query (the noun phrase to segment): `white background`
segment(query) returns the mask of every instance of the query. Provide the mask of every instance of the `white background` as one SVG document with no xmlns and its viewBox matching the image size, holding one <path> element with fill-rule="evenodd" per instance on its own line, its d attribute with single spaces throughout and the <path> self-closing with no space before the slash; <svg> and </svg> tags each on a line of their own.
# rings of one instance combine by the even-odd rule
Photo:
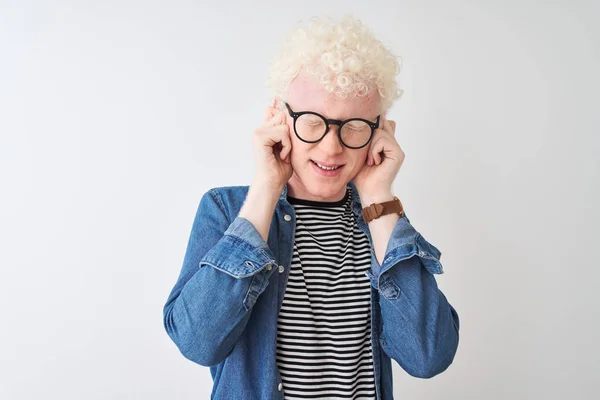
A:
<svg viewBox="0 0 600 400">
<path fill-rule="evenodd" d="M 598 5 L 591 1 L 364 1 L 219 2 L 211 6 L 199 1 L 0 1 L 0 399 L 209 399 L 212 383 L 208 369 L 185 359 L 168 337 L 162 325 L 162 308 L 177 278 L 199 199 L 209 187 L 250 184 L 254 170 L 250 137 L 270 100 L 264 85 L 269 61 L 294 22 L 316 15 L 341 15 L 350 12 L 359 17 L 404 61 L 399 83 L 405 92 L 388 117 L 397 121 L 397 138 L 407 157 L 393 186 L 418 230 L 441 250 L 445 274 L 437 277 L 439 286 L 461 317 L 460 345 L 454 363 L 446 372 L 428 380 L 410 377 L 394 362 L 394 395 L 399 399 L 597 399 L 597 373 L 600 369 L 598 280 L 600 112 Z"/>
</svg>

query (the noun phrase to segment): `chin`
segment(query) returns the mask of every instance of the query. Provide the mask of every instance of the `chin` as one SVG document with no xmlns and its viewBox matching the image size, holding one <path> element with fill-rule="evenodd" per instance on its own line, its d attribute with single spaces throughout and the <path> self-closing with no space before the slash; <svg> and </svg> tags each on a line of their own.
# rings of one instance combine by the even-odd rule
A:
<svg viewBox="0 0 600 400">
<path fill-rule="evenodd" d="M 327 184 L 316 182 L 312 182 L 309 189 L 312 193 L 314 195 L 322 197 L 330 197 L 335 195 L 339 192 L 340 184 Z"/>
<path fill-rule="evenodd" d="M 317 180 L 311 180 L 307 188 L 314 196 L 316 196 L 328 199 L 338 196 L 341 190 L 347 186 L 347 181 L 340 177 L 339 179 L 334 182 L 328 183 L 324 182 L 320 182 Z"/>
</svg>

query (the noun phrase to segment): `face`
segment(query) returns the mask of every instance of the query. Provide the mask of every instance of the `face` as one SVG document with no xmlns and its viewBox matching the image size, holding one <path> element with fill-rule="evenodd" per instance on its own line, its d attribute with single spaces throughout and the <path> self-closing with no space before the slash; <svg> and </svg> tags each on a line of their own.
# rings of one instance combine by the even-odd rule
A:
<svg viewBox="0 0 600 400">
<path fill-rule="evenodd" d="M 307 143 L 300 140 L 294 132 L 293 119 L 283 105 L 287 119 L 292 144 L 291 159 L 293 174 L 288 183 L 288 194 L 293 197 L 307 200 L 332 202 L 341 200 L 344 196 L 346 191 L 346 186 L 358 173 L 365 163 L 371 142 L 365 147 L 358 149 L 347 148 L 340 141 L 338 135 L 339 126 L 331 124 L 327 133 L 323 139 L 316 143 Z M 352 118 L 362 118 L 375 122 L 377 117 L 380 113 L 380 100 L 378 94 L 368 97 L 362 97 L 351 99 L 338 99 L 335 95 L 326 93 L 322 87 L 317 83 L 301 75 L 290 83 L 287 101 L 294 112 L 309 111 L 316 112 L 329 119 L 345 120 Z M 320 168 L 316 163 L 327 166 L 340 166 L 334 171 L 326 171 Z"/>
</svg>

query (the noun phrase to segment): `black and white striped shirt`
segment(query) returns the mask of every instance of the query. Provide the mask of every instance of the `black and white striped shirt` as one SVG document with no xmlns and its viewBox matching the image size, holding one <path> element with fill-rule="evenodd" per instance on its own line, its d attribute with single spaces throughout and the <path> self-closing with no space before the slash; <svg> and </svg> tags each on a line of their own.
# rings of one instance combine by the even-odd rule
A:
<svg viewBox="0 0 600 400">
<path fill-rule="evenodd" d="M 370 284 L 365 272 L 371 266 L 370 246 L 367 236 L 358 228 L 352 209 L 352 191 L 348 186 L 345 198 L 338 202 L 317 202 L 288 197 L 288 201 L 294 206 L 297 218 L 292 263 L 282 306 L 278 317 L 277 362 L 282 378 L 285 399 L 375 399 L 374 373 L 371 341 Z"/>
</svg>

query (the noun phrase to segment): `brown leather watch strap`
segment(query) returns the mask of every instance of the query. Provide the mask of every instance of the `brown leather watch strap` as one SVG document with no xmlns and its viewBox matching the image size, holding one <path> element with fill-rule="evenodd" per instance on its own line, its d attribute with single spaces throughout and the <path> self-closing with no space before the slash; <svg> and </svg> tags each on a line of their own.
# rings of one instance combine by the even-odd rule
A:
<svg viewBox="0 0 600 400">
<path fill-rule="evenodd" d="M 386 202 L 378 203 L 373 203 L 367 207 L 363 208 L 362 212 L 363 218 L 367 223 L 381 216 L 396 213 L 401 217 L 404 215 L 403 207 L 400 201 L 396 196 L 394 199 Z"/>
</svg>

